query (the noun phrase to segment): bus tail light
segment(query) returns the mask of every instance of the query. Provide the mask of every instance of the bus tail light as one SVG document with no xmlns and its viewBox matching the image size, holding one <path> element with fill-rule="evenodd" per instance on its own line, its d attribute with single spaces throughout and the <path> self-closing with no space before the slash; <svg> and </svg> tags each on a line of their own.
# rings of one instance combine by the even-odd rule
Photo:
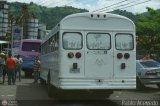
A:
<svg viewBox="0 0 160 106">
<path fill-rule="evenodd" d="M 117 56 L 118 59 L 120 59 L 124 56 L 123 55 L 122 53 L 118 53 Z"/>
<path fill-rule="evenodd" d="M 125 53 L 124 56 L 125 59 L 127 59 L 131 56 L 130 55 L 129 53 Z"/>
<path fill-rule="evenodd" d="M 79 52 L 77 52 L 75 56 L 77 57 L 75 58 L 81 58 L 81 53 Z"/>
<path fill-rule="evenodd" d="M 68 58 L 73 58 L 74 56 L 75 55 L 71 52 L 69 53 L 68 54 Z"/>
</svg>

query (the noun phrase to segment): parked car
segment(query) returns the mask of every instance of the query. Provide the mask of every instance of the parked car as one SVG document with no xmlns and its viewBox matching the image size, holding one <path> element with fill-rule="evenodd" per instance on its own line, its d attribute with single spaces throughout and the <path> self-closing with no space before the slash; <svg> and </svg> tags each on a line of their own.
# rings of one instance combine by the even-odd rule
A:
<svg viewBox="0 0 160 106">
<path fill-rule="evenodd" d="M 146 84 L 156 84 L 160 89 L 160 63 L 154 60 L 137 60 L 136 63 L 137 79 L 137 88 L 140 89 L 144 88 Z"/>
</svg>

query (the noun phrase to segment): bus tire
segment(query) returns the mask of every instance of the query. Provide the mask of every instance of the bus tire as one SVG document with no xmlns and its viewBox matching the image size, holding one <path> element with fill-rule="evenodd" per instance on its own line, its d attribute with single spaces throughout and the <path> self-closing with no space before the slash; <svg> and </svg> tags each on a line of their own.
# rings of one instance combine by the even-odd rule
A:
<svg viewBox="0 0 160 106">
<path fill-rule="evenodd" d="M 146 87 L 145 86 L 142 82 L 139 77 L 136 77 L 136 89 L 138 90 L 142 90 Z"/>
<path fill-rule="evenodd" d="M 47 86 L 48 96 L 51 97 L 53 96 L 52 91 L 52 87 L 50 83 L 50 74 L 48 74 L 47 82 Z"/>
<path fill-rule="evenodd" d="M 55 87 L 51 84 L 50 73 L 48 75 L 47 85 L 48 95 L 50 97 L 54 97 L 52 96 L 57 97 L 57 91 Z"/>
<path fill-rule="evenodd" d="M 158 83 L 157 86 L 160 90 L 160 83 Z"/>
<path fill-rule="evenodd" d="M 110 95 L 114 92 L 111 90 L 100 90 L 96 91 L 93 91 L 91 99 L 101 99 L 99 100 L 105 99 L 110 97 Z"/>
</svg>

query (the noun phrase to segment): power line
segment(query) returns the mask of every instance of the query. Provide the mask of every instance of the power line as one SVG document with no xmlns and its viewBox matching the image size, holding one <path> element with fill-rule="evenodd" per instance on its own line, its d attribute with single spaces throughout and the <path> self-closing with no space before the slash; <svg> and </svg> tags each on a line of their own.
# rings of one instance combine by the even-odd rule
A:
<svg viewBox="0 0 160 106">
<path fill-rule="evenodd" d="M 91 12 L 94 12 L 108 8 L 113 6 L 124 2 L 128 0 L 123 0 L 123 1 L 110 5 L 106 7 L 101 8 L 93 11 Z"/>
<path fill-rule="evenodd" d="M 36 3 L 39 4 L 40 4 L 44 2 L 46 0 L 42 0 L 38 2 Z"/>
<path fill-rule="evenodd" d="M 131 5 L 124 7 L 118 9 L 122 9 L 134 6 L 146 3 L 147 2 L 151 1 L 152 0 L 148 0 L 141 2 Z M 107 12 L 112 12 L 110 11 L 104 11 Z M 113 11 L 114 11 L 114 10 L 113 9 Z"/>
<path fill-rule="evenodd" d="M 45 6 L 49 7 L 51 7 L 49 6 L 60 4 L 64 2 L 62 1 L 55 3 L 53 2 L 48 5 Z"/>
<path fill-rule="evenodd" d="M 41 5 L 47 2 L 46 0 L 43 0 L 37 3 L 37 4 Z"/>
<path fill-rule="evenodd" d="M 151 1 L 152 0 L 148 0 L 140 3 L 135 4 L 138 5 Z M 121 9 L 127 8 L 130 7 L 135 5 L 131 5 L 126 7 L 120 8 Z"/>
<path fill-rule="evenodd" d="M 133 2 L 126 3 L 112 8 L 108 8 L 110 9 L 108 10 L 113 9 L 127 5 L 137 2 L 135 1 L 131 1 Z M 105 10 L 100 10 L 102 11 L 98 11 L 100 12 L 107 11 Z"/>
<path fill-rule="evenodd" d="M 73 3 L 77 1 L 80 1 L 78 0 L 74 0 L 66 4 L 65 4 L 61 6 L 66 6 Z"/>
</svg>

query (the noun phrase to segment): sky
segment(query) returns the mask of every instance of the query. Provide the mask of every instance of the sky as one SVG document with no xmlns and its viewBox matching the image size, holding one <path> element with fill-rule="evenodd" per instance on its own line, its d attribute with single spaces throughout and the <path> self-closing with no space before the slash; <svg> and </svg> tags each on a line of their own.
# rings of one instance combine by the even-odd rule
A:
<svg viewBox="0 0 160 106">
<path fill-rule="evenodd" d="M 49 7 L 64 6 L 72 6 L 77 8 L 86 9 L 90 11 L 88 12 L 107 12 L 112 11 L 118 9 L 126 10 L 133 13 L 138 13 L 147 12 L 146 7 L 150 7 L 154 9 L 160 9 L 160 0 L 6 0 L 9 2 L 14 2 L 16 1 L 24 3 L 24 2 L 27 3 L 33 2 L 40 5 Z"/>
</svg>

